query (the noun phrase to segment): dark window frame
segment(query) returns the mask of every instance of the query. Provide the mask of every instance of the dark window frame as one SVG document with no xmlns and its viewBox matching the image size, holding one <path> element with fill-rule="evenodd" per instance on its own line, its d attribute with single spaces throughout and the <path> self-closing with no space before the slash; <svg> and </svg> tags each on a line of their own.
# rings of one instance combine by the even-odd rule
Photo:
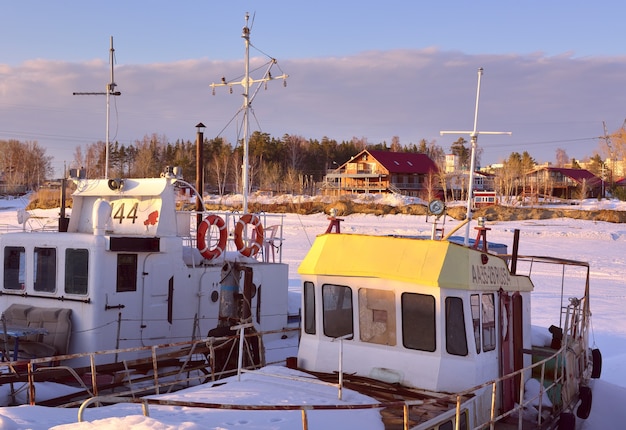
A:
<svg viewBox="0 0 626 430">
<path fill-rule="evenodd" d="M 24 246 L 5 246 L 3 252 L 3 288 L 9 290 L 24 290 L 26 286 L 26 254 Z M 22 278 L 19 277 L 21 273 Z"/>
<path fill-rule="evenodd" d="M 34 247 L 34 290 L 38 292 L 53 293 L 56 291 L 57 265 L 57 252 L 56 248 L 50 247 Z"/>
<path fill-rule="evenodd" d="M 434 296 L 426 294 L 404 292 L 401 297 L 402 337 L 402 341 L 405 348 L 429 352 L 435 352 L 437 348 L 436 323 L 436 301 Z"/>
<path fill-rule="evenodd" d="M 304 308 L 304 329 L 305 333 L 315 335 L 316 333 L 316 315 L 315 311 L 316 307 L 315 300 L 315 288 L 313 283 L 309 281 L 305 281 L 303 286 Z"/>
<path fill-rule="evenodd" d="M 487 293 L 482 295 L 481 300 L 481 307 L 482 311 L 481 315 L 482 321 L 482 328 L 483 348 L 484 352 L 496 350 L 497 336 L 496 311 L 495 293 Z M 489 312 L 489 316 L 492 321 L 487 323 L 486 313 Z M 485 299 L 490 300 L 489 306 L 485 306 Z"/>
<path fill-rule="evenodd" d="M 347 286 L 332 284 L 322 284 L 322 291 L 323 323 L 323 331 L 325 336 L 336 338 L 353 335 L 354 333 L 354 304 L 352 288 Z"/>
<path fill-rule="evenodd" d="M 116 292 L 128 292 L 137 291 L 137 278 L 138 256 L 137 254 L 118 253 L 117 256 Z"/>
<path fill-rule="evenodd" d="M 89 250 L 82 248 L 66 248 L 65 253 L 65 264 L 64 287 L 65 294 L 87 295 L 88 293 L 89 256 Z"/>
<path fill-rule="evenodd" d="M 445 298 L 445 322 L 446 344 L 446 350 L 449 354 L 459 356 L 468 356 L 468 346 L 464 314 L 463 299 L 459 297 L 450 296 Z"/>
</svg>

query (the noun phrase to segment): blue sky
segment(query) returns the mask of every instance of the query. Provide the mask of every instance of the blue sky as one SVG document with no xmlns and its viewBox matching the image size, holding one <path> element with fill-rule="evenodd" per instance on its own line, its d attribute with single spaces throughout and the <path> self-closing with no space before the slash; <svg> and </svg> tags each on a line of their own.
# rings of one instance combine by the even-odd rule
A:
<svg viewBox="0 0 626 430">
<path fill-rule="evenodd" d="M 439 137 L 439 129 L 472 129 L 476 88 L 476 69 L 484 68 L 478 129 L 513 131 L 512 137 L 480 137 L 479 144 L 484 150 L 482 164 L 497 162 L 511 152 L 528 150 L 538 161 L 554 161 L 556 148 L 564 148 L 571 157 L 593 156 L 604 120 L 611 131 L 620 127 L 626 115 L 623 93 L 626 65 L 622 33 L 626 2 L 536 1 L 513 2 L 497 1 L 330 1 L 286 2 L 232 1 L 100 1 L 56 1 L 7 2 L 3 6 L 0 33 L 0 139 L 36 140 L 47 148 L 57 170 L 71 162 L 74 147 L 104 139 L 105 118 L 104 99 L 71 97 L 72 91 L 101 91 L 109 80 L 108 57 L 109 37 L 114 36 L 116 55 L 116 82 L 123 95 L 114 101 L 111 136 L 125 145 L 154 133 L 175 139 L 193 139 L 197 121 L 205 122 L 209 136 L 218 134 L 240 106 L 242 98 L 219 91 L 213 98 L 207 85 L 223 76 L 234 77 L 242 73 L 243 44 L 241 36 L 245 13 L 250 11 L 252 28 L 253 55 L 270 54 L 290 77 L 286 88 L 276 85 L 260 95 L 254 108 L 261 129 L 277 137 L 287 133 L 318 139 L 327 136 L 341 141 L 360 136 L 375 144 L 399 136 L 402 143 L 415 143 L 425 137 L 447 149 L 455 137 Z M 233 142 L 237 137 L 235 131 L 224 135 Z"/>
</svg>

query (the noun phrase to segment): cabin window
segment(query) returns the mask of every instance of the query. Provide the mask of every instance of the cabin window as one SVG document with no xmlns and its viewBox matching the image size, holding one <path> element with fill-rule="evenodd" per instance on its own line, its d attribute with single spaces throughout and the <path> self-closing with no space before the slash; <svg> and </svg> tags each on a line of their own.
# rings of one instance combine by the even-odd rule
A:
<svg viewBox="0 0 626 430">
<path fill-rule="evenodd" d="M 70 294 L 79 294 L 83 295 L 87 294 L 88 288 L 88 264 L 89 254 L 87 249 L 66 249 L 65 256 L 65 293 Z"/>
<path fill-rule="evenodd" d="M 483 346 L 483 351 L 490 351 L 496 349 L 496 332 L 495 315 L 494 294 L 482 294 L 482 324 Z"/>
<path fill-rule="evenodd" d="M 34 252 L 34 287 L 35 291 L 44 292 L 54 292 L 56 289 L 56 248 L 45 248 L 35 247 Z"/>
<path fill-rule="evenodd" d="M 310 334 L 316 334 L 316 327 L 315 304 L 315 298 L 314 285 L 312 282 L 306 281 L 304 284 L 304 329 L 305 333 Z"/>
<path fill-rule="evenodd" d="M 435 298 L 430 295 L 411 293 L 403 293 L 401 297 L 402 315 L 402 332 L 403 344 L 406 348 L 432 352 L 436 350 L 435 309 Z"/>
<path fill-rule="evenodd" d="M 4 289 L 21 290 L 25 289 L 25 251 L 24 247 L 8 246 L 4 248 L 4 276 L 3 285 Z"/>
<path fill-rule="evenodd" d="M 324 333 L 326 336 L 335 338 L 353 334 L 353 315 L 352 292 L 351 288 L 344 286 L 326 284 L 322 286 L 322 295 L 324 322 L 323 320 Z"/>
<path fill-rule="evenodd" d="M 458 297 L 447 297 L 445 301 L 446 340 L 446 349 L 449 354 L 462 356 L 466 356 L 468 353 L 468 349 L 463 308 L 463 300 Z"/>
<path fill-rule="evenodd" d="M 480 310 L 480 297 L 477 293 L 470 296 L 470 305 L 472 318 L 474 339 L 475 341 L 476 353 L 481 353 L 481 341 Z"/>
<path fill-rule="evenodd" d="M 395 296 L 393 291 L 360 288 L 359 291 L 359 325 L 360 341 L 385 345 L 396 345 L 396 329 Z"/>
<path fill-rule="evenodd" d="M 117 278 L 116 291 L 118 292 L 137 291 L 137 254 L 117 254 Z"/>
</svg>

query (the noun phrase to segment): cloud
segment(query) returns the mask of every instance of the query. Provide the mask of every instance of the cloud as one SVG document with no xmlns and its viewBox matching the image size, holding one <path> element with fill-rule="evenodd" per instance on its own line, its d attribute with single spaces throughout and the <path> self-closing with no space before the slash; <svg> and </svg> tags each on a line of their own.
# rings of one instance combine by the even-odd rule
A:
<svg viewBox="0 0 626 430">
<path fill-rule="evenodd" d="M 368 51 L 352 56 L 281 60 L 274 75 L 284 72 L 290 75 L 285 89 L 280 82 L 271 82 L 254 99 L 251 126 L 279 138 L 287 132 L 318 140 L 325 136 L 342 141 L 354 137 L 367 137 L 370 143 L 389 142 L 393 136 L 399 136 L 402 143 L 418 143 L 420 139 L 434 140 L 446 150 L 457 136 L 439 136 L 439 130 L 471 130 L 473 125 L 478 67 L 483 69 L 478 130 L 513 131 L 512 137 L 483 136 L 478 143 L 484 148 L 483 163 L 498 162 L 512 152 L 528 151 L 538 161 L 553 161 L 556 148 L 564 148 L 570 157 L 591 156 L 597 148 L 597 137 L 602 134 L 602 121 L 606 121 L 610 131 L 620 127 L 625 116 L 621 87 L 626 64 L 626 57 L 597 57 L 575 58 L 568 54 L 550 57 L 537 53 L 526 55 L 468 55 L 458 52 L 427 48 L 419 50 Z M 206 136 L 221 134 L 233 143 L 238 138 L 235 127 L 224 129 L 242 106 L 242 87 L 235 86 L 231 95 L 226 88 L 216 88 L 216 95 L 212 96 L 209 83 L 242 78 L 244 61 L 211 61 L 206 58 L 168 63 L 116 65 L 115 80 L 122 95 L 111 99 L 111 139 L 127 144 L 153 133 L 167 136 L 170 141 L 195 139 L 195 124 L 200 121 L 207 125 Z M 55 159 L 56 169 L 70 161 L 75 146 L 105 139 L 106 104 L 104 96 L 80 97 L 71 95 L 77 91 L 104 92 L 109 79 L 109 65 L 101 61 L 78 63 L 32 60 L 15 67 L 0 65 L 0 139 L 38 140 Z M 251 69 L 261 66 L 262 60 L 251 59 Z"/>
</svg>

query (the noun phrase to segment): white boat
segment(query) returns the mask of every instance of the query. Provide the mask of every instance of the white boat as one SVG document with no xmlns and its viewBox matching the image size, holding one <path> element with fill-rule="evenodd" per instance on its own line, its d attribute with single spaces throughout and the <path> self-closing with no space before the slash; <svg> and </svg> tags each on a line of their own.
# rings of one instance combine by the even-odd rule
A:
<svg viewBox="0 0 626 430">
<path fill-rule="evenodd" d="M 231 327 L 245 325 L 244 333 L 263 333 L 262 342 L 280 339 L 288 323 L 288 266 L 282 262 L 282 215 L 247 213 L 248 178 L 244 177 L 244 203 L 242 212 L 208 212 L 202 203 L 193 211 L 189 202 L 202 196 L 178 174 L 179 169 L 166 167 L 159 178 L 108 178 L 108 162 L 103 179 L 91 179 L 74 170 L 70 178 L 75 184 L 69 221 L 65 216 L 64 201 L 57 231 L 30 231 L 28 216 L 20 211 L 22 230 L 0 233 L 0 253 L 2 257 L 0 295 L 2 358 L 0 384 L 33 379 L 52 365 L 63 365 L 79 383 L 88 379 L 95 388 L 97 375 L 108 374 L 112 382 L 117 379 L 116 373 L 141 366 L 173 365 L 154 350 L 157 345 L 167 345 L 158 352 L 181 360 L 181 369 L 188 371 L 190 362 L 203 372 L 216 372 L 214 338 L 233 334 Z M 111 79 L 106 96 L 118 95 L 111 65 Z M 253 360 L 257 364 L 265 362 L 258 349 Z M 18 362 L 28 366 L 28 371 L 17 372 Z M 246 95 L 244 104 L 246 116 L 251 101 Z M 245 85 L 256 82 L 246 74 Z M 107 111 L 107 156 L 108 160 L 108 115 Z M 268 79 L 286 79 L 286 75 Z"/>
<path fill-rule="evenodd" d="M 420 403 L 407 409 L 406 424 L 415 429 L 461 428 L 482 428 L 496 422 L 519 423 L 520 428 L 549 428 L 562 420 L 561 428 L 573 428 L 574 412 L 581 418 L 587 418 L 591 405 L 590 377 L 599 377 L 601 361 L 598 351 L 589 348 L 589 266 L 585 263 L 545 257 L 502 256 L 489 251 L 485 243 L 487 227 L 477 227 L 479 236 L 471 247 L 446 239 L 424 239 L 408 237 L 329 233 L 319 236 L 299 268 L 303 280 L 302 327 L 297 368 L 317 373 L 345 374 L 344 381 L 357 377 L 356 386 L 377 386 L 367 378 L 406 388 L 397 395 Z M 538 288 L 527 274 L 521 275 L 506 264 L 520 265 L 528 261 L 536 272 L 544 264 L 564 266 L 577 282 L 578 291 L 563 283 L 562 305 L 554 310 L 554 326 L 537 333 L 531 326 L 532 292 Z M 376 397 L 376 388 L 367 388 L 367 393 Z"/>
<path fill-rule="evenodd" d="M 9 325 L 40 325 L 50 332 L 20 344 L 26 353 L 39 343 L 54 349 L 55 355 L 138 347 L 203 338 L 212 329 L 229 320 L 238 319 L 239 305 L 235 295 L 243 291 L 244 271 L 255 289 L 249 305 L 258 331 L 283 329 L 287 319 L 287 265 L 280 262 L 280 253 L 272 259 L 270 242 L 265 241 L 263 226 L 274 225 L 280 231 L 281 217 L 226 213 L 205 215 L 198 231 L 199 241 L 195 232 L 196 212 L 176 210 L 186 201 L 179 185 L 185 184 L 175 177 L 158 178 L 111 180 L 77 180 L 77 189 L 73 196 L 73 207 L 67 232 L 13 232 L 0 235 L 0 245 L 4 263 L 0 269 L 3 280 L 0 304 Z M 219 239 L 209 246 L 208 225 L 219 228 Z M 220 315 L 220 302 L 232 301 L 232 315 Z M 58 315 L 69 316 L 70 322 L 66 332 L 60 332 Z M 255 240 L 244 246 L 244 236 L 251 235 L 249 225 L 254 225 Z M 38 319 L 40 309 L 48 310 L 46 319 Z M 241 246 L 238 252 L 234 244 L 239 242 Z"/>
<path fill-rule="evenodd" d="M 427 429 L 521 428 L 574 428 L 576 417 L 587 418 L 591 408 L 590 377 L 599 377 L 601 369 L 600 351 L 589 348 L 590 315 L 589 264 L 549 257 L 520 257 L 517 252 L 519 232 L 515 235 L 512 255 L 503 255 L 502 246 L 489 248 L 484 220 L 479 220 L 474 241 L 470 241 L 471 200 L 468 204 L 466 221 L 444 237 L 438 235 L 437 221 L 445 212 L 445 202 L 434 200 L 427 206 L 434 220 L 431 238 L 362 235 L 340 233 L 340 220 L 333 217 L 326 234 L 318 236 L 299 268 L 303 283 L 302 304 L 302 327 L 297 364 L 299 369 L 340 376 L 323 378 L 345 380 L 344 374 L 374 397 L 383 392 L 405 400 L 401 421 L 404 428 Z M 542 287 L 533 285 L 529 272 L 544 264 L 563 266 L 560 302 L 555 306 L 552 326 L 535 333 L 531 325 L 532 292 Z M 469 133 L 472 139 L 472 159 L 469 184 L 473 184 L 473 169 L 478 132 L 476 125 L 482 68 L 478 72 L 478 86 L 474 130 Z M 463 225 L 467 226 L 465 237 L 457 240 L 451 235 Z M 518 273 L 524 262 L 529 270 L 526 274 Z M 498 132 L 482 132 L 486 134 L 509 134 Z"/>
</svg>

